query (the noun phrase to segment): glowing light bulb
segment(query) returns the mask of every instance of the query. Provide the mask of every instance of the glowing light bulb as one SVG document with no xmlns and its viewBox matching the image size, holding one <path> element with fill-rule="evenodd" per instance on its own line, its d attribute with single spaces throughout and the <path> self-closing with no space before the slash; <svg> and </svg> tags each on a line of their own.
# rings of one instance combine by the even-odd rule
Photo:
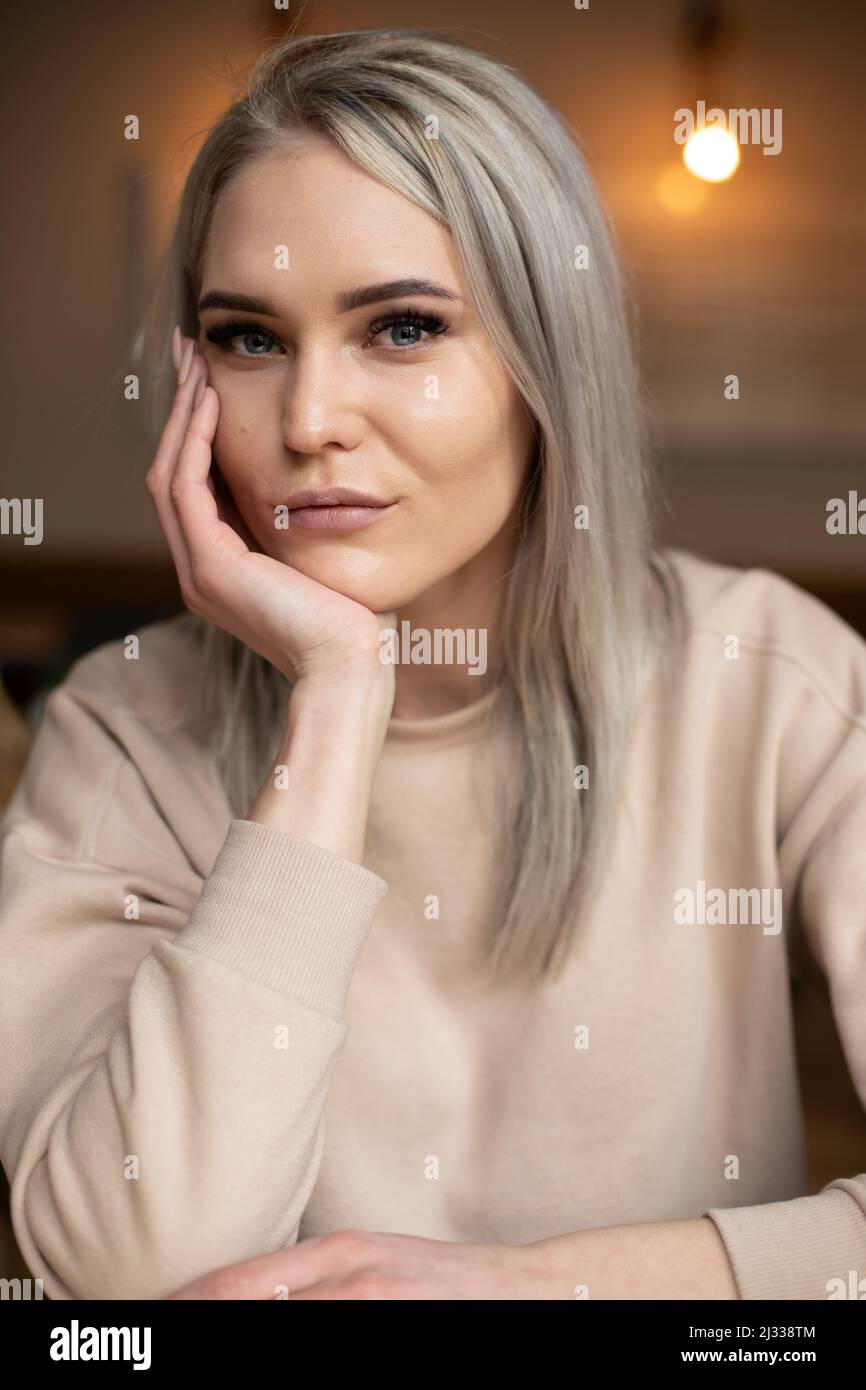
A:
<svg viewBox="0 0 866 1390">
<path fill-rule="evenodd" d="M 739 146 L 736 139 L 730 131 L 717 127 L 704 127 L 694 132 L 686 142 L 683 153 L 683 158 L 687 168 L 697 177 L 710 182 L 724 181 L 732 176 L 740 162 Z"/>
</svg>

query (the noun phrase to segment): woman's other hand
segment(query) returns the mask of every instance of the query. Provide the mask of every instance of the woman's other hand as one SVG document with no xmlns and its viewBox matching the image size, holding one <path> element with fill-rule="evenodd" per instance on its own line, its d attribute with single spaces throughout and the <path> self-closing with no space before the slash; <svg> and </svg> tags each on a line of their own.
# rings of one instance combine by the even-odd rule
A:
<svg viewBox="0 0 866 1390">
<path fill-rule="evenodd" d="M 302 1241 L 297 1245 L 211 1272 L 170 1295 L 171 1300 L 284 1300 L 461 1300 L 540 1299 L 562 1297 L 537 1246 L 478 1245 L 444 1241 L 408 1235 L 352 1230 L 344 1230 Z"/>
</svg>

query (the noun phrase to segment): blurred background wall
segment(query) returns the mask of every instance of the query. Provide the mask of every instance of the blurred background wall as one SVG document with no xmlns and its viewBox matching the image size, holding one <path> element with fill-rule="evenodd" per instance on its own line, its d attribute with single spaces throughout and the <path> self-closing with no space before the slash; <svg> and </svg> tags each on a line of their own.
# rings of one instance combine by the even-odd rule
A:
<svg viewBox="0 0 866 1390">
<path fill-rule="evenodd" d="M 530 7 L 490 0 L 441 0 L 432 8 L 412 0 L 309 0 L 298 32 L 411 25 L 449 31 L 517 67 L 573 125 L 610 211 L 633 304 L 665 508 L 661 540 L 731 563 L 772 567 L 812 591 L 866 634 L 866 537 L 826 533 L 827 500 L 866 488 L 866 316 L 863 63 L 866 9 L 859 0 L 651 0 L 593 0 L 582 11 L 570 0 L 536 0 Z M 168 235 L 183 176 L 209 123 L 243 90 L 243 76 L 264 45 L 298 20 L 295 0 L 285 12 L 262 0 L 154 0 L 143 6 L 50 0 L 7 16 L 0 108 L 6 144 L 3 496 L 44 498 L 44 542 L 26 547 L 20 535 L 0 535 L 0 665 L 6 690 L 0 698 L 0 798 L 10 792 L 41 700 L 80 652 L 180 606 L 173 568 L 143 480 L 150 458 L 136 403 L 121 398 L 126 351 Z M 866 1126 L 836 1043 L 825 999 L 804 996 L 797 1003 L 814 1185 L 866 1167 Z M 684 171 L 673 114 L 701 98 L 711 106 L 782 109 L 782 150 L 774 157 L 746 144 L 735 176 L 720 184 L 702 183 Z M 123 139 L 123 119 L 134 112 L 142 124 L 138 142 Z M 739 400 L 725 399 L 724 379 L 739 376 Z"/>
</svg>

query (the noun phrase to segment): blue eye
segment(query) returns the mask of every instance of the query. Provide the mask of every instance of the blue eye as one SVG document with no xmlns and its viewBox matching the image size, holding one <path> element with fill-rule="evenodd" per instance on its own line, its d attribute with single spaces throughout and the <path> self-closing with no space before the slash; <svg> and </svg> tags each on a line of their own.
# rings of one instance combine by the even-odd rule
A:
<svg viewBox="0 0 866 1390">
<path fill-rule="evenodd" d="M 229 344 L 235 337 L 242 337 L 246 339 L 263 339 L 270 343 L 275 343 L 273 336 L 256 323 L 250 322 L 230 321 L 208 329 L 205 335 L 209 341 L 221 346 Z M 243 351 L 237 355 L 256 356 L 272 355 L 266 351 Z"/>
<path fill-rule="evenodd" d="M 404 355 L 424 345 L 425 339 L 413 335 L 424 334 L 435 336 L 447 331 L 448 324 L 437 314 L 426 313 L 412 306 L 401 311 L 382 316 L 369 325 L 367 343 L 387 332 L 398 334 L 398 339 L 382 345 L 386 351 Z M 268 349 L 272 346 L 280 347 L 274 336 L 254 321 L 231 320 L 207 329 L 205 335 L 208 341 L 235 355 L 251 357 L 276 355 Z M 232 349 L 231 344 L 237 337 L 244 340 L 244 349 Z"/>
<path fill-rule="evenodd" d="M 402 335 L 408 332 L 422 331 L 432 335 L 442 334 L 448 326 L 438 315 L 424 313 L 411 307 L 399 313 L 384 316 L 373 323 L 369 329 L 371 337 L 377 337 L 380 333 L 397 331 Z M 423 345 L 423 340 L 407 341 L 404 336 L 401 341 L 391 345 L 399 351 L 409 350 Z"/>
</svg>

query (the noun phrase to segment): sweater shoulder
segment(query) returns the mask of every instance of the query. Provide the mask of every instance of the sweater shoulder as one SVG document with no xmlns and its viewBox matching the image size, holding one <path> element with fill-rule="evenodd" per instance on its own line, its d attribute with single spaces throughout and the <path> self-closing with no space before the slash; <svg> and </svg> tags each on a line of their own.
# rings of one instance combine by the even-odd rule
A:
<svg viewBox="0 0 866 1390">
<path fill-rule="evenodd" d="M 57 690 L 76 699 L 109 723 L 118 715 L 133 713 L 141 724 L 156 730 L 193 725 L 198 721 L 200 710 L 191 695 L 200 663 L 202 632 L 200 623 L 191 613 L 181 612 L 173 617 L 144 625 L 121 637 L 104 642 L 81 655 L 73 662 Z"/>
<path fill-rule="evenodd" d="M 192 614 L 182 613 L 97 645 L 73 662 L 62 681 L 48 693 L 35 726 L 25 765 L 0 822 L 3 836 L 14 831 L 36 853 L 56 859 L 116 865 L 126 863 L 130 854 L 145 854 L 155 873 L 190 862 L 212 863 L 230 817 L 214 765 L 208 722 L 201 716 L 198 683 L 200 629 Z"/>
<path fill-rule="evenodd" d="M 757 667 L 784 666 L 793 681 L 807 683 L 844 717 L 866 727 L 866 639 L 823 601 L 779 573 L 760 567 L 743 568 L 722 564 L 682 549 L 668 548 L 661 555 L 675 571 L 683 601 L 685 624 L 690 644 L 696 650 L 709 643 L 712 654 L 718 653 L 719 643 L 736 637 L 740 654 Z"/>
</svg>

